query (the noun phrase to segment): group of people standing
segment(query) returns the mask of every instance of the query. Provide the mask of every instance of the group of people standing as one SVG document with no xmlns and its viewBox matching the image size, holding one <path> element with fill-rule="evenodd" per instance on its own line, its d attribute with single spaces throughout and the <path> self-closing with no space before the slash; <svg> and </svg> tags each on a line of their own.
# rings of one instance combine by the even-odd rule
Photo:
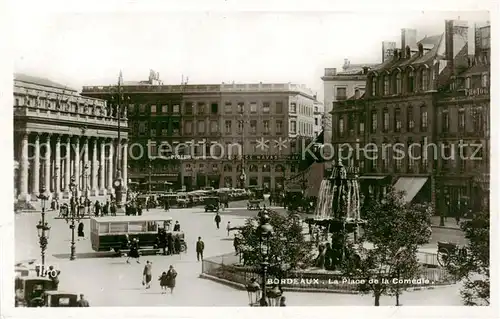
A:
<svg viewBox="0 0 500 319">
<path fill-rule="evenodd" d="M 174 287 L 175 289 L 177 273 L 172 264 L 169 268 L 168 272 L 163 271 L 161 275 L 159 276 L 158 281 L 160 282 L 160 286 L 163 294 L 164 294 L 168 287 L 173 294 Z M 146 289 L 150 289 L 151 285 L 152 277 L 152 262 L 147 261 L 145 266 L 143 270 L 143 280 L 142 284 Z"/>
</svg>

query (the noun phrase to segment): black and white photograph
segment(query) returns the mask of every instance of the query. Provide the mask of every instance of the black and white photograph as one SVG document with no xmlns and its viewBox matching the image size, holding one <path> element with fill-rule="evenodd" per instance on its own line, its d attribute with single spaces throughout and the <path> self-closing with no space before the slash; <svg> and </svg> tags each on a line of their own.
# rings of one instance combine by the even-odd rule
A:
<svg viewBox="0 0 500 319">
<path fill-rule="evenodd" d="M 422 306 L 490 306 L 498 301 L 490 300 L 490 103 L 492 59 L 492 18 L 489 10 L 376 12 L 362 11 L 212 11 L 208 9 L 195 11 L 44 11 L 12 14 L 13 75 L 11 84 L 12 124 L 12 156 L 4 162 L 14 180 L 4 181 L 14 201 L 4 208 L 7 215 L 12 210 L 13 241 L 1 245 L 13 249 L 12 302 L 15 308 L 60 307 L 303 307 L 334 306 L 397 307 Z"/>
</svg>

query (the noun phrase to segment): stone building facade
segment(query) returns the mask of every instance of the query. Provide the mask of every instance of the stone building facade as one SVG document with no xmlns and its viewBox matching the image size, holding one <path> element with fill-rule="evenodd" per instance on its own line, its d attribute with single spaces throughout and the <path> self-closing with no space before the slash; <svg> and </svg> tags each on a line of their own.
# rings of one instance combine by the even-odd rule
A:
<svg viewBox="0 0 500 319">
<path fill-rule="evenodd" d="M 114 193 L 113 184 L 116 175 L 116 153 L 118 145 L 121 145 L 123 154 L 127 153 L 127 121 L 123 118 L 122 125 L 121 141 L 117 140 L 117 127 L 116 110 L 112 110 L 105 101 L 81 96 L 74 90 L 48 80 L 17 73 L 14 77 L 14 158 L 17 168 L 15 172 L 15 188 L 17 198 L 22 201 L 37 200 L 37 197 L 43 190 L 55 198 L 68 198 L 70 194 L 69 184 L 72 177 L 76 180 L 78 195 L 96 196 Z M 126 159 L 119 163 L 123 179 L 127 182 L 127 163 Z"/>
</svg>

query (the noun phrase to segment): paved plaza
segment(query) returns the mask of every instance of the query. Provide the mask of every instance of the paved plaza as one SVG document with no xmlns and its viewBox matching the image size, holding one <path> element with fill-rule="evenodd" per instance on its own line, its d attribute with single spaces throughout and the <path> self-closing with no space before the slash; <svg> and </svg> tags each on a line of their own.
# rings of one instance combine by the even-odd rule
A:
<svg viewBox="0 0 500 319">
<path fill-rule="evenodd" d="M 222 212 L 221 230 L 216 229 L 214 222 L 214 213 L 205 213 L 201 207 L 189 209 L 173 209 L 169 212 L 158 210 L 151 210 L 143 214 L 163 213 L 170 216 L 181 223 L 181 230 L 185 232 L 188 246 L 187 253 L 173 256 L 141 256 L 141 264 L 125 262 L 126 258 L 100 258 L 92 251 L 89 238 L 76 242 L 77 259 L 69 262 L 70 242 L 70 230 L 66 221 L 55 219 L 56 212 L 47 213 L 48 223 L 52 226 L 47 253 L 48 264 L 53 264 L 61 270 L 61 290 L 85 294 L 92 306 L 245 306 L 248 302 L 247 293 L 208 280 L 197 278 L 201 272 L 201 262 L 197 262 L 194 247 L 198 236 L 202 237 L 206 245 L 205 253 L 206 257 L 232 252 L 232 234 L 228 238 L 225 226 L 229 220 L 233 226 L 242 225 L 249 214 L 235 214 L 230 211 Z M 374 305 L 372 295 L 349 295 L 325 293 L 308 293 L 286 292 L 288 306 Z M 40 217 L 39 213 L 16 214 L 15 227 L 16 249 L 16 261 L 39 257 L 38 239 L 35 227 Z M 411 292 L 405 292 L 401 298 L 403 305 L 460 305 L 459 286 L 450 286 L 435 289 Z M 170 264 L 178 270 L 177 284 L 173 295 L 161 293 L 157 278 L 162 272 L 167 270 Z M 151 289 L 146 290 L 142 285 L 142 270 L 146 260 L 153 261 L 153 284 Z M 381 305 L 394 305 L 394 299 L 390 297 L 382 297 Z M 89 220 L 85 220 L 85 234 L 89 237 Z"/>
</svg>

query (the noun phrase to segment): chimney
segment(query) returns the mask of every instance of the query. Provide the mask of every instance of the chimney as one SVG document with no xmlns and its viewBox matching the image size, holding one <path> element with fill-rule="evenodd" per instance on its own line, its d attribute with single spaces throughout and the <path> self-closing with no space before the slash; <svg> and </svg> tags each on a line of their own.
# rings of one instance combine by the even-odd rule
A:
<svg viewBox="0 0 500 319">
<path fill-rule="evenodd" d="M 344 60 L 343 70 L 345 71 L 349 68 L 350 62 L 347 58 L 345 59 Z"/>
<path fill-rule="evenodd" d="M 451 63 L 454 75 L 458 75 L 460 73 L 468 67 L 468 26 L 466 21 L 454 20 L 446 20 L 445 25 L 445 29 L 446 59 Z"/>
<path fill-rule="evenodd" d="M 382 63 L 390 59 L 392 56 L 396 47 L 396 42 L 387 41 L 383 41 L 382 44 Z"/>
<path fill-rule="evenodd" d="M 369 69 L 369 67 L 365 66 L 363 66 L 363 74 L 366 75 L 368 73 Z"/>
<path fill-rule="evenodd" d="M 405 50 L 404 58 L 410 58 L 407 53 L 406 47 L 409 47 L 411 51 L 414 51 L 417 47 L 417 43 L 416 39 L 417 35 L 417 31 L 414 29 L 409 29 L 403 28 L 405 29 L 401 29 L 401 48 Z"/>
</svg>

